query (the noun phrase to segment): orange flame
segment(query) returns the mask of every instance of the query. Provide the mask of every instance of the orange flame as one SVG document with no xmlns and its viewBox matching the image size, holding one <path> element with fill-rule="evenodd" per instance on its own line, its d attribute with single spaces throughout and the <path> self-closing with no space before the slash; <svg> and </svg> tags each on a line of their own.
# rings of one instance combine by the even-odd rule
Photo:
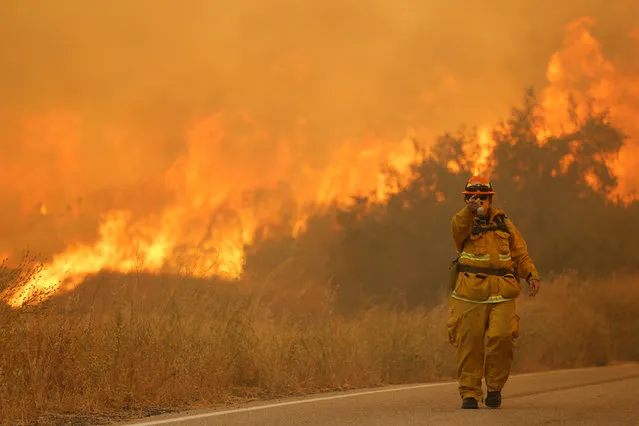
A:
<svg viewBox="0 0 639 426">
<path fill-rule="evenodd" d="M 246 153 L 254 154 L 269 135 L 247 114 L 220 113 L 199 119 L 188 131 L 186 152 L 164 173 L 160 191 L 165 195 L 160 206 L 147 207 L 141 199 L 136 209 L 113 209 L 101 222 L 96 242 L 71 244 L 48 263 L 42 273 L 8 299 L 11 306 L 19 306 L 40 291 L 70 291 L 87 276 L 105 270 L 128 272 L 136 270 L 182 272 L 197 276 L 220 276 L 231 279 L 241 278 L 245 260 L 244 246 L 253 242 L 258 231 L 287 229 L 294 234 L 301 232 L 309 215 L 331 203 L 350 203 L 352 195 L 368 195 L 373 202 L 384 202 L 398 187 L 387 187 L 379 166 L 395 167 L 403 182 L 409 180 L 410 164 L 416 155 L 411 137 L 391 144 L 382 138 L 347 141 L 331 153 L 325 167 L 300 166 L 299 151 L 305 149 L 304 135 L 279 135 L 276 151 L 259 153 L 264 157 L 264 164 L 244 161 Z M 602 53 L 601 46 L 590 31 L 595 22 L 583 17 L 566 26 L 564 46 L 551 57 L 547 70 L 548 84 L 541 93 L 542 124 L 535 130 L 541 145 L 551 136 L 575 130 L 568 112 L 571 97 L 575 101 L 577 118 L 584 117 L 588 110 L 588 98 L 592 98 L 594 111 L 611 110 L 611 120 L 632 136 L 617 158 L 607 159 L 619 181 L 618 191 L 610 197 L 626 201 L 636 199 L 639 179 L 639 125 L 635 118 L 639 112 L 639 77 L 623 74 Z M 77 179 L 77 167 L 83 132 L 83 119 L 67 112 L 26 119 L 18 145 L 30 155 L 49 155 L 56 168 L 47 171 L 54 182 L 47 191 L 16 166 L 0 168 L 0 178 L 17 183 L 12 188 L 25 210 L 33 209 L 60 225 L 62 220 L 55 212 L 62 208 L 51 203 L 100 189 Z M 449 163 L 447 168 L 455 173 L 465 170 L 489 175 L 494 167 L 492 155 L 495 145 L 490 126 L 480 126 L 474 139 L 464 147 L 464 157 Z M 593 174 L 583 177 L 595 189 L 601 185 Z M 569 154 L 559 167 L 561 172 L 577 158 Z M 73 221 L 83 216 L 77 204 L 71 204 Z M 117 129 L 111 129 L 112 144 L 122 144 Z M 237 133 L 228 128 L 238 121 L 244 131 Z M 444 200 L 446 195 L 436 191 L 437 200 Z M 260 196 L 256 188 L 267 191 L 267 196 Z M 290 205 L 288 194 L 292 194 L 296 205 Z M 300 77 L 308 71 L 300 66 Z"/>
<path fill-rule="evenodd" d="M 225 116 L 215 115 L 200 121 L 189 131 L 187 152 L 166 173 L 166 187 L 174 196 L 173 203 L 160 212 L 137 219 L 130 211 L 113 211 L 106 216 L 100 227 L 98 242 L 94 244 L 77 245 L 54 257 L 41 274 L 8 299 L 10 306 L 20 306 L 40 293 L 40 301 L 55 291 L 65 292 L 74 289 L 88 275 L 107 270 L 123 272 L 140 271 L 184 272 L 199 277 L 218 276 L 229 279 L 237 279 L 242 275 L 245 259 L 244 246 L 253 242 L 257 230 L 281 225 L 283 205 L 275 193 L 261 201 L 250 194 L 253 188 L 269 188 L 276 191 L 279 181 L 288 177 L 289 157 L 284 154 L 277 155 L 279 167 L 266 169 L 242 168 L 242 163 L 209 165 L 223 148 L 225 140 Z M 351 195 L 360 194 L 370 195 L 372 202 L 384 202 L 394 189 L 384 187 L 379 165 L 386 164 L 396 168 L 400 174 L 405 174 L 415 155 L 413 141 L 403 140 L 398 143 L 385 145 L 377 140 L 363 144 L 353 141 L 344 144 L 334 155 L 329 167 L 324 170 L 306 169 L 298 182 L 293 182 L 293 190 L 301 207 L 294 212 L 292 232 L 298 234 L 304 227 L 305 219 L 316 209 L 333 202 L 348 203 Z M 277 170 L 276 174 L 268 174 L 268 170 Z M 243 180 L 231 179 L 240 175 Z"/>
<path fill-rule="evenodd" d="M 639 113 L 639 75 L 627 75 L 619 71 L 612 62 L 603 55 L 601 43 L 592 35 L 591 30 L 595 23 L 593 19 L 585 17 L 574 21 L 565 27 L 564 47 L 552 56 L 547 69 L 548 86 L 542 91 L 541 100 L 543 123 L 536 133 L 541 144 L 545 143 L 548 137 L 574 131 L 577 126 L 570 114 L 571 102 L 575 108 L 575 120 L 581 120 L 587 116 L 590 108 L 594 113 L 609 111 L 611 122 L 630 137 L 617 156 L 607 159 L 607 164 L 613 171 L 618 180 L 617 192 L 609 195 L 611 199 L 626 202 L 638 199 L 639 159 L 639 125 L 636 118 Z M 595 190 L 601 186 L 592 175 L 584 177 Z M 563 167 L 576 159 L 571 156 L 565 160 Z M 639 51 L 639 39 L 636 45 Z"/>
</svg>

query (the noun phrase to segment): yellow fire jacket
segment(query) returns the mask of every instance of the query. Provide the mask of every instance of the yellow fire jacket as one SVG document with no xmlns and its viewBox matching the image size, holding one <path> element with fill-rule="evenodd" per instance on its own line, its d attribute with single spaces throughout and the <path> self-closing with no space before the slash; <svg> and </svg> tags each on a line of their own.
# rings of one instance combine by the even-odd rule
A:
<svg viewBox="0 0 639 426">
<path fill-rule="evenodd" d="M 496 303 L 516 298 L 521 292 L 519 279 L 539 278 L 536 268 L 527 250 L 527 244 L 519 231 L 502 210 L 491 208 L 489 218 L 483 221 L 474 215 L 465 206 L 453 217 L 451 225 L 453 238 L 459 255 L 459 271 L 452 296 L 456 299 L 480 303 Z"/>
</svg>

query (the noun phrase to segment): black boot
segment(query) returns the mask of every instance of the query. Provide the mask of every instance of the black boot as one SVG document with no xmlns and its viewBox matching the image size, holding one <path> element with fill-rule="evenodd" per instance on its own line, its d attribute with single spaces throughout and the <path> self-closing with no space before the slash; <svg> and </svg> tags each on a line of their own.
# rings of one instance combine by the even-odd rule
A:
<svg viewBox="0 0 639 426">
<path fill-rule="evenodd" d="M 499 391 L 489 391 L 484 401 L 486 406 L 490 408 L 499 408 L 501 405 L 502 400 L 501 399 L 501 392 Z"/>
<path fill-rule="evenodd" d="M 462 407 L 460 408 L 465 409 L 477 409 L 479 408 L 477 399 L 470 397 L 468 397 L 463 399 Z"/>
</svg>

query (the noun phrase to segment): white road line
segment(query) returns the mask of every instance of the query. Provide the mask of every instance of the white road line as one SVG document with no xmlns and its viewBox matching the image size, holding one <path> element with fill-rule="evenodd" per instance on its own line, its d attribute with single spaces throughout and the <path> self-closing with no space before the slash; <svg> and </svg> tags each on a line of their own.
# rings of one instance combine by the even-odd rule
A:
<svg viewBox="0 0 639 426">
<path fill-rule="evenodd" d="M 132 423 L 131 425 L 141 426 L 152 425 L 156 425 L 188 420 L 192 420 L 211 417 L 266 409 L 286 406 L 331 400 L 341 399 L 373 394 L 394 392 L 415 389 L 426 388 L 453 384 L 456 382 L 443 382 L 441 383 L 434 383 L 406 386 L 388 389 L 382 389 L 346 394 L 312 398 L 255 406 L 229 410 L 219 411 L 214 412 L 168 419 L 139 423 Z"/>
<path fill-rule="evenodd" d="M 174 423 L 182 421 L 194 420 L 231 414 L 247 412 L 294 405 L 356 397 L 360 396 L 409 390 L 435 387 L 444 386 L 453 384 L 456 385 L 455 381 L 430 383 L 414 385 L 410 385 L 391 388 L 372 390 L 320 397 L 308 398 L 290 401 L 226 410 L 166 419 L 139 423 L 130 423 L 130 425 L 141 426 L 147 426 Z M 554 370 L 542 372 L 521 374 L 511 376 L 512 378 L 519 377 L 536 376 L 550 374 L 556 374 L 570 372 L 572 373 L 587 370 L 592 370 L 593 368 L 587 368 L 558 370 Z M 606 367 L 594 367 L 595 369 L 604 368 L 615 368 L 634 365 L 632 364 L 625 364 Z"/>
</svg>

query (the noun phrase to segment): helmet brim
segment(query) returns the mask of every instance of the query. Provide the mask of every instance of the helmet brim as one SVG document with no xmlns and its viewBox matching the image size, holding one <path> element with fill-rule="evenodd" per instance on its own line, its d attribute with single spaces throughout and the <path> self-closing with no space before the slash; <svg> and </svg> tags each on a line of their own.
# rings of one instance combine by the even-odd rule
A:
<svg viewBox="0 0 639 426">
<path fill-rule="evenodd" d="M 497 193 L 494 191 L 483 192 L 479 191 L 474 192 L 468 191 L 463 191 L 462 194 L 467 195 L 494 195 Z"/>
</svg>

